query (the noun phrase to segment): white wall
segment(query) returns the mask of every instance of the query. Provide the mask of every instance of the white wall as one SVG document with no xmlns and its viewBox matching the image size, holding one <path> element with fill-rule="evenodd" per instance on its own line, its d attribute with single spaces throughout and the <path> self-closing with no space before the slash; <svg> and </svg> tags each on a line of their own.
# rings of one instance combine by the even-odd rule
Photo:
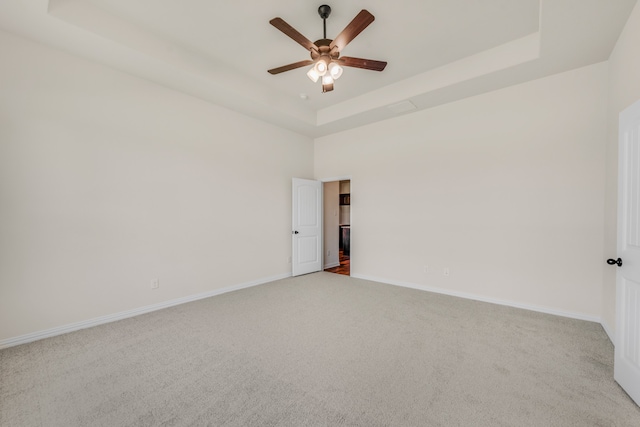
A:
<svg viewBox="0 0 640 427">
<path fill-rule="evenodd" d="M 0 33 L 0 256 L 0 340 L 212 290 L 290 273 L 291 177 L 312 178 L 313 169 L 313 145 L 310 139 L 119 72 L 4 33 Z M 160 289 L 151 291 L 149 286 L 153 278 L 160 278 Z"/>
<path fill-rule="evenodd" d="M 640 45 L 640 3 L 636 5 L 609 59 L 609 97 L 606 171 L 605 228 L 605 238 L 603 258 L 616 258 L 617 196 L 618 164 L 618 117 L 620 112 L 640 98 L 640 57 L 637 50 Z M 615 335 L 615 267 L 608 267 L 604 271 L 602 304 L 603 322 L 612 340 Z"/>
<path fill-rule="evenodd" d="M 604 192 L 607 86 L 607 64 L 591 66 L 318 139 L 315 143 L 315 174 L 317 178 L 350 175 L 358 184 L 357 196 L 351 202 L 359 218 L 353 225 L 351 275 L 391 282 L 437 288 L 443 291 L 526 305 L 597 320 L 601 314 Z M 451 269 L 449 278 L 442 275 L 445 267 Z"/>
<path fill-rule="evenodd" d="M 339 266 L 339 181 L 333 181 L 324 183 L 323 195 L 324 201 L 323 205 L 324 209 L 323 225 L 324 241 L 324 268 L 329 268 Z"/>
<path fill-rule="evenodd" d="M 340 194 L 349 194 L 351 190 L 350 189 L 350 184 L 351 184 L 350 180 L 342 180 L 344 181 L 339 181 L 339 190 Z"/>
<path fill-rule="evenodd" d="M 0 340 L 193 294 L 288 273 L 286 255 L 290 253 L 290 176 L 310 178 L 315 155 L 315 177 L 352 176 L 360 183 L 355 204 L 361 215 L 355 229 L 351 270 L 357 275 L 538 306 L 601 318 L 611 334 L 615 323 L 615 271 L 602 262 L 616 253 L 617 114 L 640 97 L 640 60 L 634 51 L 640 40 L 640 9 L 637 4 L 608 62 L 558 75 L 316 140 L 314 153 L 309 139 L 110 69 L 0 32 L 0 228 Z M 160 278 L 160 290 L 149 290 L 151 279 Z M 440 274 L 445 266 L 452 270 L 448 279 Z"/>
</svg>

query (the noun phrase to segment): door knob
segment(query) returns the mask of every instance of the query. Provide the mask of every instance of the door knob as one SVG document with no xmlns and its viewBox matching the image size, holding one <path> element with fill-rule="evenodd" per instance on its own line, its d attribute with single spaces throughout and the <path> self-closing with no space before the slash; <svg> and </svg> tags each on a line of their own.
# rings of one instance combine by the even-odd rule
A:
<svg viewBox="0 0 640 427">
<path fill-rule="evenodd" d="M 607 264 L 612 265 L 616 265 L 619 267 L 621 267 L 623 263 L 621 259 L 622 258 L 617 258 L 617 260 L 612 259 L 608 259 L 607 262 Z"/>
<path fill-rule="evenodd" d="M 294 234 L 299 234 L 299 233 L 297 230 L 292 233 Z"/>
</svg>

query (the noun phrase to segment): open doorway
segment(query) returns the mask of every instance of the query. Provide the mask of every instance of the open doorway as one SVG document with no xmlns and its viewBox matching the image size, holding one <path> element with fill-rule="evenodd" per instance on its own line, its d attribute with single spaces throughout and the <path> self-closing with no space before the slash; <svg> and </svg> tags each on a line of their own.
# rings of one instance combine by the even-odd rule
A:
<svg viewBox="0 0 640 427">
<path fill-rule="evenodd" d="M 324 218 L 324 271 L 346 275 L 350 275 L 351 239 L 351 184 L 350 180 L 341 180 L 339 181 L 324 182 L 323 194 Z"/>
</svg>

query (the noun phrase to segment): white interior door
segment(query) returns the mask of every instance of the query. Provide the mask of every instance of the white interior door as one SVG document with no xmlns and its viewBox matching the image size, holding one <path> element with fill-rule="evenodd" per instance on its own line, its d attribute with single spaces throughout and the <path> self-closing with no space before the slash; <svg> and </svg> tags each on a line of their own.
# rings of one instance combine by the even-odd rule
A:
<svg viewBox="0 0 640 427">
<path fill-rule="evenodd" d="M 322 229 L 322 183 L 317 181 L 293 178 L 292 204 L 293 208 L 292 229 L 292 275 L 296 276 L 322 270 L 322 244 L 323 240 Z"/>
<path fill-rule="evenodd" d="M 620 114 L 619 146 L 618 243 L 618 264 L 616 291 L 616 312 L 615 379 L 637 404 L 640 404 L 640 100 Z"/>
</svg>

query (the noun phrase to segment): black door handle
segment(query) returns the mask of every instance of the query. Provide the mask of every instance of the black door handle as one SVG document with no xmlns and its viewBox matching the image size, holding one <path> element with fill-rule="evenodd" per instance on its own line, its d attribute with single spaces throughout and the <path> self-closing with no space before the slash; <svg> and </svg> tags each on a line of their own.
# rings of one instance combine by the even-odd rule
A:
<svg viewBox="0 0 640 427">
<path fill-rule="evenodd" d="M 621 259 L 622 258 L 617 258 L 617 260 L 612 259 L 608 259 L 607 262 L 607 264 L 612 265 L 616 265 L 619 267 L 621 267 L 623 263 Z"/>
<path fill-rule="evenodd" d="M 292 233 L 294 234 L 299 234 L 299 233 L 297 230 Z"/>
</svg>

